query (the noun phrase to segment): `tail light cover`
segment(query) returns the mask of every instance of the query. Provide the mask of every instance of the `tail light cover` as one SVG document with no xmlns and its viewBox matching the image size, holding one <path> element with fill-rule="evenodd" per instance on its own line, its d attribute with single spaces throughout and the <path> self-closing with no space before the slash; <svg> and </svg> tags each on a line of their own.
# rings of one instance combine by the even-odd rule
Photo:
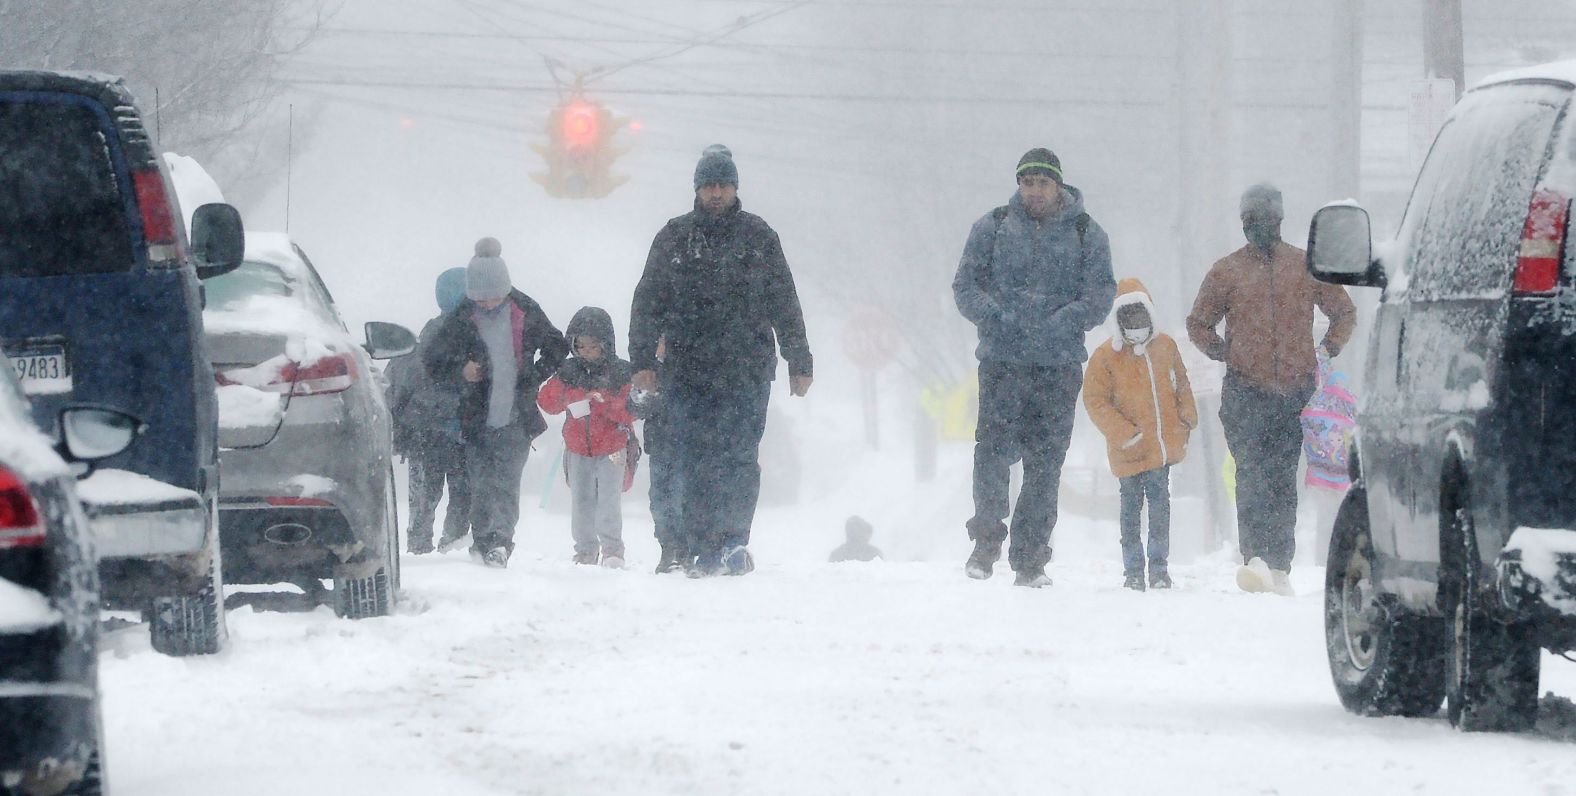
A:
<svg viewBox="0 0 1576 796">
<path fill-rule="evenodd" d="M 139 208 L 150 259 L 157 262 L 166 262 L 183 258 L 175 223 L 175 215 L 167 193 L 163 176 L 157 168 L 132 171 L 133 187 Z"/>
<path fill-rule="evenodd" d="M 45 532 L 32 498 L 23 481 L 10 470 L 0 466 L 0 550 L 15 548 L 43 546 L 45 540 Z"/>
<path fill-rule="evenodd" d="M 1559 286 L 1564 247 L 1569 221 L 1570 198 L 1554 190 L 1539 188 L 1532 197 L 1521 241 L 1513 285 L 1513 292 L 1522 295 L 1553 294 Z"/>
<path fill-rule="evenodd" d="M 337 393 L 347 390 L 354 384 L 358 374 L 356 360 L 351 353 L 330 353 L 310 362 L 303 363 L 281 357 L 282 363 L 270 368 L 271 362 L 250 368 L 215 373 L 216 381 L 222 386 L 242 384 L 269 392 L 299 396 L 307 396 Z M 267 372 L 266 376 L 255 378 L 258 371 Z"/>
</svg>

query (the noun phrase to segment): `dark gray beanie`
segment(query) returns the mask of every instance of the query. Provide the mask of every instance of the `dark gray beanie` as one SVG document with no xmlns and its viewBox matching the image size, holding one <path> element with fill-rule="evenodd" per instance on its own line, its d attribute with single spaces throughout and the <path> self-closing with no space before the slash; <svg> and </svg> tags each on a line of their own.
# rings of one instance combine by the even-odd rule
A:
<svg viewBox="0 0 1576 796">
<path fill-rule="evenodd" d="M 1052 177 L 1059 184 L 1064 183 L 1062 169 L 1059 159 L 1051 150 L 1044 148 L 1034 148 L 1025 153 L 1020 159 L 1015 171 L 1015 178 L 1030 174 L 1041 174 Z"/>
<path fill-rule="evenodd" d="M 1241 198 L 1239 210 L 1241 215 L 1245 216 L 1251 213 L 1271 215 L 1276 218 L 1283 219 L 1284 215 L 1282 194 L 1276 187 L 1267 183 L 1261 183 L 1252 186 L 1245 191 Z"/>
<path fill-rule="evenodd" d="M 471 258 L 466 270 L 466 296 L 473 301 L 483 301 L 504 298 L 508 296 L 512 288 L 512 283 L 506 264 L 500 256 L 479 256 Z"/>
<path fill-rule="evenodd" d="M 706 150 L 697 164 L 694 175 L 694 187 L 697 191 L 706 184 L 729 184 L 737 188 L 739 184 L 738 170 L 726 147 L 720 148 L 714 145 Z"/>
</svg>

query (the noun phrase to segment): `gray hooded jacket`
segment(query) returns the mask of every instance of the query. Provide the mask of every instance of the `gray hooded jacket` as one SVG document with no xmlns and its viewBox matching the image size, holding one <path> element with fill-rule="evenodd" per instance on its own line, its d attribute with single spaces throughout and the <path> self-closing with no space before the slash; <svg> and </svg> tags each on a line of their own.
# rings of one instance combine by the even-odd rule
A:
<svg viewBox="0 0 1576 796">
<path fill-rule="evenodd" d="M 953 283 L 954 299 L 962 315 L 977 326 L 979 339 L 976 355 L 979 360 L 1044 366 L 1083 362 L 1087 357 L 1083 334 L 1101 325 L 1110 311 L 1116 291 L 1108 235 L 1091 219 L 1080 237 L 1076 220 L 1085 213 L 1081 191 L 1064 185 L 1061 210 L 1041 223 L 1031 219 L 1016 192 L 999 222 L 994 211 L 974 223 Z"/>
</svg>

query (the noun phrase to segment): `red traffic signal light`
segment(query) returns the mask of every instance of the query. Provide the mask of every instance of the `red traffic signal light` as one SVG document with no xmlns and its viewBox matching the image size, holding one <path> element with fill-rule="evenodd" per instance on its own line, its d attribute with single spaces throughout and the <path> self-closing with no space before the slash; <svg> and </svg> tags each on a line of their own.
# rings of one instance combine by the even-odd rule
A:
<svg viewBox="0 0 1576 796">
<path fill-rule="evenodd" d="M 562 139 L 569 150 L 574 151 L 589 150 L 597 144 L 600 131 L 599 113 L 597 108 L 588 103 L 576 101 L 563 108 L 561 120 L 562 130 Z"/>
</svg>

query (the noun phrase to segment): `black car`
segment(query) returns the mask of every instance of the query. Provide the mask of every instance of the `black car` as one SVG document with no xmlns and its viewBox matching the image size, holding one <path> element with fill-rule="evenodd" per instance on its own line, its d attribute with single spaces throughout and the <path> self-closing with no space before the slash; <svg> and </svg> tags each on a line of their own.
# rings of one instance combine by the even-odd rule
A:
<svg viewBox="0 0 1576 796">
<path fill-rule="evenodd" d="M 117 412 L 89 407 L 66 407 L 58 421 L 64 437 L 57 445 L 34 427 L 26 402 L 8 367 L 0 370 L 0 794 L 100 794 L 102 754 L 96 665 L 99 585 L 91 545 L 89 523 L 74 491 L 75 473 L 86 469 L 68 464 L 110 457 L 127 447 L 142 427 L 137 420 Z"/>
<path fill-rule="evenodd" d="M 146 614 L 156 650 L 179 655 L 217 652 L 224 636 L 217 515 L 218 490 L 217 411 L 213 374 L 203 336 L 199 280 L 239 266 L 244 245 L 239 215 L 226 204 L 197 207 L 189 242 L 167 173 L 132 96 L 118 78 L 31 71 L 0 71 L 0 342 L 42 428 L 53 426 L 63 406 L 84 402 L 123 408 L 147 420 L 147 434 L 107 463 L 97 482 L 83 485 L 82 496 L 90 504 L 106 604 Z"/>
<path fill-rule="evenodd" d="M 1395 243 L 1374 252 L 1366 212 L 1351 203 L 1326 207 L 1314 217 L 1308 248 L 1309 269 L 1322 280 L 1383 290 L 1368 352 L 1355 447 L 1349 457 L 1353 485 L 1335 519 L 1326 584 L 1326 636 L 1335 688 L 1347 709 L 1369 715 L 1432 716 L 1446 700 L 1450 721 L 1463 730 L 1512 730 L 1530 727 L 1537 715 L 1541 648 L 1563 653 L 1576 649 L 1576 264 L 1568 235 L 1572 195 L 1576 195 L 1576 120 L 1571 113 L 1576 61 L 1496 76 L 1466 94 L 1441 129 L 1417 180 Z"/>
</svg>

